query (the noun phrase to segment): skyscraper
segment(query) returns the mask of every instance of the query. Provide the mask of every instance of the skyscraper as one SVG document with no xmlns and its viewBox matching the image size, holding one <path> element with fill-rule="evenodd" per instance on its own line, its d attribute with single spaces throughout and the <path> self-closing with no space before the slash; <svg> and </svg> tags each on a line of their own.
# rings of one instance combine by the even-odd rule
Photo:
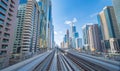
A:
<svg viewBox="0 0 120 71">
<path fill-rule="evenodd" d="M 119 33 L 120 31 L 120 0 L 112 0 L 115 13 L 117 21 L 119 28 Z"/>
<path fill-rule="evenodd" d="M 21 45 L 22 49 L 21 47 L 21 52 L 22 56 L 27 56 L 35 52 L 36 52 L 38 42 L 37 38 L 38 40 L 39 35 L 39 31 L 38 31 L 40 27 L 40 12 L 38 4 L 35 0 L 28 0 L 27 2 L 25 16 L 23 27 L 22 36 L 22 41 Z"/>
<path fill-rule="evenodd" d="M 52 7 L 51 0 L 47 0 L 49 1 L 48 6 L 48 19 L 47 26 L 48 24 L 47 29 L 47 42 L 48 40 L 47 44 L 48 43 L 47 47 L 49 48 L 53 48 L 54 41 L 53 36 L 54 38 L 53 31 L 54 33 L 53 29 L 54 30 L 52 22 Z"/>
<path fill-rule="evenodd" d="M 99 31 L 100 33 L 98 26 L 98 24 L 94 24 L 90 26 L 89 25 L 88 32 L 88 39 L 89 47 L 91 51 L 96 51 L 97 52 L 101 51 L 101 41 Z"/>
<path fill-rule="evenodd" d="M 102 12 L 99 13 L 101 14 L 99 14 L 101 19 L 101 23 L 103 28 L 103 33 L 104 31 L 103 37 L 106 41 L 107 40 L 110 38 L 120 38 L 120 34 L 118 28 L 116 19 L 113 7 L 112 6 L 108 6 L 104 8 Z"/>
<path fill-rule="evenodd" d="M 102 45 L 103 44 L 103 42 L 105 47 L 103 48 L 106 48 L 105 52 L 107 50 L 112 51 L 114 50 L 111 50 L 111 47 L 113 47 L 111 44 L 111 43 L 115 43 L 114 46 L 115 44 L 114 49 L 115 47 L 115 49 L 120 47 L 120 46 L 116 46 L 118 45 L 118 41 L 114 42 L 110 42 L 110 39 L 115 39 L 113 38 L 117 39 L 115 38 L 120 39 L 120 35 L 118 27 L 117 22 L 115 15 L 114 10 L 112 6 L 108 6 L 104 8 L 102 12 L 99 13 L 98 18 L 100 20 L 102 32 L 103 39 L 102 43 L 103 41 Z M 108 47 L 109 45 L 110 47 Z"/>
<path fill-rule="evenodd" d="M 55 46 L 54 35 L 54 25 L 52 25 L 52 35 L 51 40 L 52 38 L 51 42 L 52 40 L 51 45 L 52 43 L 52 48 L 56 47 Z"/>
<path fill-rule="evenodd" d="M 74 26 L 71 27 L 72 29 L 71 33 L 72 31 L 72 37 L 74 37 L 74 33 L 76 33 L 76 26 L 72 25 Z"/>
<path fill-rule="evenodd" d="M 17 12 L 19 0 L 0 0 L 0 57 L 3 57 L 1 58 L 0 59 L 1 61 L 2 59 L 1 63 L 2 61 L 0 68 L 2 68 L 8 65 L 9 63 L 9 59 L 12 53 L 14 41 L 14 32 L 16 25 L 17 21 L 17 17 L 15 16 L 17 16 Z"/>
<path fill-rule="evenodd" d="M 67 28 L 66 34 L 67 42 L 66 43 L 66 47 L 69 48 L 69 30 Z"/>
<path fill-rule="evenodd" d="M 22 40 L 22 34 L 24 21 L 26 9 L 26 4 L 20 4 L 18 8 L 17 19 L 18 17 L 17 22 L 17 26 L 15 32 L 15 37 L 14 44 L 13 53 L 16 53 L 14 54 L 19 53 L 20 53 Z"/>
<path fill-rule="evenodd" d="M 82 48 L 82 39 L 80 38 L 76 38 L 76 48 L 80 48 L 78 49 Z"/>
<path fill-rule="evenodd" d="M 49 47 L 51 47 L 51 43 L 52 45 L 51 40 L 51 33 L 53 33 L 52 30 L 53 30 L 52 27 L 53 23 L 52 25 L 52 7 L 51 0 L 39 0 L 38 3 L 39 7 L 41 10 L 40 14 L 41 12 L 40 22 L 40 38 L 39 39 L 40 43 L 40 47 L 44 48 Z"/>
<path fill-rule="evenodd" d="M 82 28 L 83 36 L 83 44 L 85 48 L 85 49 L 89 49 L 88 40 L 88 29 L 90 25 L 86 25 L 88 24 L 84 25 Z"/>
<path fill-rule="evenodd" d="M 69 32 L 68 28 L 66 32 L 67 38 L 67 42 L 69 42 Z"/>
</svg>

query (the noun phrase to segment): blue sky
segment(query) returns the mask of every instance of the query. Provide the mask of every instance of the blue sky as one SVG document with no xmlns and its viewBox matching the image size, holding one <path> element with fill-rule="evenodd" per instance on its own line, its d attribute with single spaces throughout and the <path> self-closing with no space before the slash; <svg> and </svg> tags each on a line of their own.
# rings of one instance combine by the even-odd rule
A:
<svg viewBox="0 0 120 71">
<path fill-rule="evenodd" d="M 81 27 L 85 24 L 97 23 L 97 17 L 96 17 L 99 12 L 103 10 L 102 9 L 106 6 L 111 6 L 112 4 L 111 0 L 52 0 L 52 10 L 53 22 L 55 29 L 54 27 L 55 33 L 55 42 L 59 45 L 61 41 L 62 41 L 65 33 L 67 29 L 71 29 L 70 28 L 69 24 L 64 23 L 67 21 L 68 22 L 72 20 L 73 20 L 73 18 L 77 19 L 77 22 L 75 23 L 77 30 L 79 33 L 80 38 L 82 38 L 82 32 Z"/>
</svg>

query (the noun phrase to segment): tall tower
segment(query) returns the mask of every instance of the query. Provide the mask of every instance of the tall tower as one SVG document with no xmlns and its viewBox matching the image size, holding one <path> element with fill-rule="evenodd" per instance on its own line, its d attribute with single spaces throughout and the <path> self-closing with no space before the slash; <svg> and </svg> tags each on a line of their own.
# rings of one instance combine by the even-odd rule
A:
<svg viewBox="0 0 120 71">
<path fill-rule="evenodd" d="M 19 1 L 20 0 L 0 0 L 0 58 L 1 56 L 0 60 L 2 60 L 1 63 L 2 61 L 0 68 L 2 68 L 8 65 L 9 63 L 9 58 L 10 58 L 13 51 L 14 34 L 15 30 L 14 32 L 16 26 L 17 20 L 17 12 Z"/>
<path fill-rule="evenodd" d="M 22 49 L 21 47 L 21 53 L 23 57 L 26 56 L 30 55 L 35 52 L 36 52 L 37 46 L 37 44 L 38 40 L 37 40 L 39 36 L 38 35 L 39 31 L 38 30 L 40 26 L 40 12 L 38 4 L 35 0 L 28 0 L 27 2 L 25 16 L 23 28 L 22 35 L 22 41 L 21 45 Z"/>
<path fill-rule="evenodd" d="M 83 36 L 83 44 L 86 50 L 89 50 L 88 37 L 88 29 L 90 26 L 91 25 L 86 25 L 88 24 L 84 25 L 82 28 Z"/>
<path fill-rule="evenodd" d="M 119 33 L 120 31 L 120 0 L 112 0 L 115 13 L 117 21 L 117 23 L 119 27 Z"/>
<path fill-rule="evenodd" d="M 67 40 L 66 45 L 68 49 L 69 47 L 69 30 L 67 28 L 66 35 Z"/>
<path fill-rule="evenodd" d="M 53 28 L 52 30 L 53 25 L 52 27 L 53 23 L 52 25 L 52 7 L 51 0 L 39 0 L 38 2 L 39 6 L 41 9 L 41 17 L 40 22 L 41 20 L 40 25 L 40 47 L 43 48 L 52 47 L 52 43 L 53 44 L 51 40 L 52 40 L 52 36 L 53 30 L 52 32 Z"/>
<path fill-rule="evenodd" d="M 22 34 L 24 21 L 26 9 L 26 4 L 20 4 L 18 8 L 17 19 L 18 17 L 17 22 L 17 26 L 15 32 L 15 36 L 14 45 L 13 52 L 14 54 L 19 53 L 20 53 L 22 40 Z"/>
<path fill-rule="evenodd" d="M 104 8 L 102 12 L 99 13 L 98 18 L 101 22 L 101 26 L 103 39 L 102 43 L 103 43 L 105 47 L 103 47 L 107 49 L 104 51 L 108 50 L 106 51 L 117 52 L 118 52 L 120 48 L 120 44 L 118 40 L 120 39 L 120 33 L 118 28 L 117 21 L 115 15 L 114 10 L 112 6 L 108 6 Z M 114 42 L 114 46 L 113 44 Z"/>
<path fill-rule="evenodd" d="M 101 51 L 101 41 L 99 31 L 100 33 L 98 26 L 98 24 L 95 24 L 91 25 L 88 29 L 88 40 L 89 46 L 91 51 L 96 51 L 97 52 Z"/>
</svg>

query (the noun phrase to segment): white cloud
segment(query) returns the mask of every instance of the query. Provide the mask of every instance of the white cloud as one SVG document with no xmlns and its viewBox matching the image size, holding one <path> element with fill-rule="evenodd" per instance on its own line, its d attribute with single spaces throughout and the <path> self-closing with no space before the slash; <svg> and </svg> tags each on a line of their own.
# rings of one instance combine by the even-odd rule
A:
<svg viewBox="0 0 120 71">
<path fill-rule="evenodd" d="M 54 33 L 56 36 L 58 34 L 55 30 Z"/>
<path fill-rule="evenodd" d="M 75 22 L 73 23 L 77 22 L 77 19 L 75 18 L 74 17 L 72 22 Z"/>
<path fill-rule="evenodd" d="M 72 23 L 71 21 L 65 21 L 65 24 L 69 24 L 68 25 Z"/>
<path fill-rule="evenodd" d="M 76 18 L 72 18 L 74 19 L 70 21 L 66 20 L 65 23 L 66 24 L 70 25 L 71 24 L 77 22 L 77 19 Z"/>
</svg>

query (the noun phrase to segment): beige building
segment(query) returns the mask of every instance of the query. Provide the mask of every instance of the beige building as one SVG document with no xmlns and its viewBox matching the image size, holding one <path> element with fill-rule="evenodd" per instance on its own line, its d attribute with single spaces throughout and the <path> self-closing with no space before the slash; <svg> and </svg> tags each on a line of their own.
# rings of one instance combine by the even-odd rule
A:
<svg viewBox="0 0 120 71">
<path fill-rule="evenodd" d="M 101 44 L 105 44 L 104 45 L 103 49 L 104 48 L 107 50 L 111 50 L 110 52 L 112 52 L 116 50 L 116 47 L 115 49 L 114 47 L 115 50 L 112 50 L 113 49 L 113 45 L 112 47 L 113 44 L 116 45 L 113 41 L 112 43 L 113 40 L 115 41 L 119 41 L 120 37 L 120 35 L 117 22 L 114 11 L 114 8 L 111 6 L 107 6 L 102 9 L 104 10 L 100 12 L 98 16 L 99 16 L 99 18 L 101 26 L 102 36 L 103 40 L 102 41 L 103 43 Z M 120 42 L 118 46 L 117 44 L 117 48 L 120 48 Z M 116 38 L 114 39 L 112 38 Z M 109 46 L 111 47 L 108 47 Z"/>
<path fill-rule="evenodd" d="M 99 33 L 100 31 L 98 27 L 98 24 L 94 24 L 90 26 L 89 25 L 88 32 L 88 39 L 89 47 L 92 52 L 97 51 L 95 52 L 100 52 L 101 51 L 101 47 L 100 34 Z"/>
<path fill-rule="evenodd" d="M 36 52 L 38 44 L 37 46 L 38 43 L 39 45 L 38 41 L 39 37 L 38 39 L 39 35 L 39 31 L 38 31 L 40 27 L 40 12 L 38 4 L 35 0 L 28 0 L 27 2 L 25 15 L 24 20 L 23 28 L 22 35 L 21 50 L 21 52 L 22 56 L 26 57 L 34 53 L 35 52 Z"/>
</svg>

